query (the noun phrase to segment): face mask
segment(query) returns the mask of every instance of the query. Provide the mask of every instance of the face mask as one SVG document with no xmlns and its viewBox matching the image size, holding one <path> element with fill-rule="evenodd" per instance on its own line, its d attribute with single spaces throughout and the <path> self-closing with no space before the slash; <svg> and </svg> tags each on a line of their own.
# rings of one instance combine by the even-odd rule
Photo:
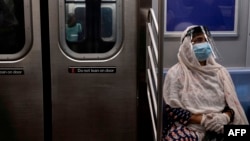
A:
<svg viewBox="0 0 250 141">
<path fill-rule="evenodd" d="M 205 43 L 200 43 L 193 45 L 193 50 L 197 59 L 200 61 L 204 61 L 208 58 L 211 53 L 211 48 L 209 43 L 207 42 L 203 42 Z"/>
</svg>

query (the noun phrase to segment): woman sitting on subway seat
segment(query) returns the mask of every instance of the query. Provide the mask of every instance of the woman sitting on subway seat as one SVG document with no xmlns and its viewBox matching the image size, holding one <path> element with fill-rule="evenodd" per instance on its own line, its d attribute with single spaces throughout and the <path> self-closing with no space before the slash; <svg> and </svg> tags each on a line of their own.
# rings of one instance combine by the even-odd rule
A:
<svg viewBox="0 0 250 141">
<path fill-rule="evenodd" d="M 164 113 L 163 140 L 169 141 L 184 140 L 202 141 L 205 140 L 223 140 L 224 125 L 230 124 L 239 125 L 244 125 L 249 124 L 241 104 L 238 99 L 231 77 L 226 68 L 216 62 L 215 58 L 219 58 L 219 55 L 216 49 L 214 42 L 208 29 L 204 26 L 198 26 L 191 26 L 186 28 L 181 37 L 181 44 L 177 55 L 178 59 L 178 63 L 171 67 L 168 71 L 164 82 L 163 93 L 165 107 L 164 108 Z"/>
</svg>

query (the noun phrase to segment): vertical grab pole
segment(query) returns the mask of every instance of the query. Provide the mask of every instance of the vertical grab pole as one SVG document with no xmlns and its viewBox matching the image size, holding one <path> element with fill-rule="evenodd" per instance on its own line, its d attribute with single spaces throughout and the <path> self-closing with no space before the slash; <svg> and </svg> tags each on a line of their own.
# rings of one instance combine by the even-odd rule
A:
<svg viewBox="0 0 250 141">
<path fill-rule="evenodd" d="M 163 97 L 162 99 L 163 91 L 163 55 L 164 37 L 164 14 L 165 0 L 159 0 L 158 3 L 158 29 L 159 27 L 158 34 L 158 60 L 158 95 L 158 106 L 157 110 L 158 114 L 157 121 L 157 141 L 161 141 L 162 135 L 162 123 L 163 113 L 162 115 L 163 107 Z"/>
</svg>

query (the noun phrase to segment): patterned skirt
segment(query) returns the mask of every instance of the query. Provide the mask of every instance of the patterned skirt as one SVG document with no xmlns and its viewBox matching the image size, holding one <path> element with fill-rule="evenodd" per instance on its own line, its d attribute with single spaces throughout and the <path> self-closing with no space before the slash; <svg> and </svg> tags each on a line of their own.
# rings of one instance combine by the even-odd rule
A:
<svg viewBox="0 0 250 141">
<path fill-rule="evenodd" d="M 178 127 L 174 125 L 173 125 L 169 131 L 163 132 L 163 141 L 198 141 L 198 137 L 196 133 L 185 126 L 178 126 Z"/>
</svg>

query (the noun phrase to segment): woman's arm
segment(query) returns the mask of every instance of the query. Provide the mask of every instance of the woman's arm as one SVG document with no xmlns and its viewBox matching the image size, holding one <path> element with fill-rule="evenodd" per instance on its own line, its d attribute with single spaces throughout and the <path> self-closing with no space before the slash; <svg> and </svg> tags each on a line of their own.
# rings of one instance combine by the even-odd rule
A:
<svg viewBox="0 0 250 141">
<path fill-rule="evenodd" d="M 166 105 L 166 108 L 165 108 L 168 114 L 173 120 L 178 121 L 181 123 L 186 124 L 187 122 L 196 124 L 200 124 L 202 119 L 203 114 L 192 114 L 187 110 L 186 110 L 179 108 L 172 108 L 168 105 Z M 222 113 L 226 113 L 230 118 L 230 121 L 233 121 L 234 117 L 234 112 L 231 108 L 230 109 L 227 105 L 224 110 L 223 109 Z"/>
<path fill-rule="evenodd" d="M 189 123 L 200 124 L 202 119 L 202 116 L 204 115 L 200 114 L 192 114 L 190 118 Z"/>
<path fill-rule="evenodd" d="M 202 116 L 204 115 L 200 114 L 192 114 L 190 118 L 189 123 L 191 123 L 200 124 L 202 119 Z M 234 111 L 228 106 L 226 106 L 222 112 L 223 113 L 227 114 L 230 118 L 230 122 L 232 122 L 234 119 Z"/>
<path fill-rule="evenodd" d="M 233 109 L 232 109 L 227 105 L 222 112 L 222 113 L 226 113 L 230 118 L 230 122 L 233 122 L 234 118 L 234 113 Z"/>
</svg>

